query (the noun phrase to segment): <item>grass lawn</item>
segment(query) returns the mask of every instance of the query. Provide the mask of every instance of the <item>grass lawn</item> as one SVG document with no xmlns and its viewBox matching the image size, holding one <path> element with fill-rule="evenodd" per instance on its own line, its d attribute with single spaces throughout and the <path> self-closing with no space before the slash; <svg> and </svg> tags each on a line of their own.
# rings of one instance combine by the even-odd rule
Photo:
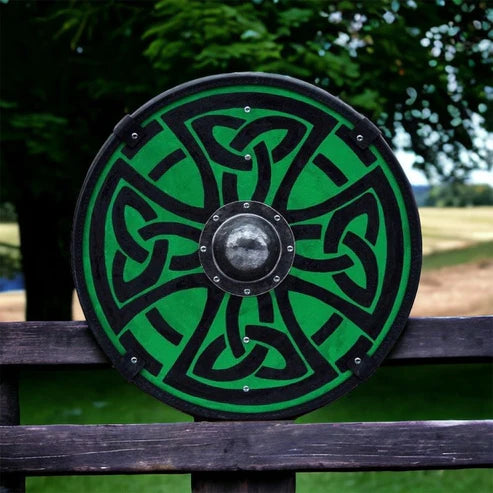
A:
<svg viewBox="0 0 493 493">
<path fill-rule="evenodd" d="M 429 270 L 438 269 L 444 267 L 462 264 L 470 262 L 475 262 L 482 261 L 493 258 L 493 241 L 477 243 L 465 248 L 437 251 L 431 254 L 423 256 L 423 270 Z"/>
</svg>

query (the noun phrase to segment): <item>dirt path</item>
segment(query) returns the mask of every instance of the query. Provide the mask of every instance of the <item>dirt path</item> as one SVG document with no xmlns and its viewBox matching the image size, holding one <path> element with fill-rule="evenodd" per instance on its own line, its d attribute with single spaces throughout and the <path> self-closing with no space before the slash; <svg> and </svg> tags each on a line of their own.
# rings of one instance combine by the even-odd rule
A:
<svg viewBox="0 0 493 493">
<path fill-rule="evenodd" d="M 419 290 L 410 316 L 464 316 L 493 314 L 493 260 L 476 263 L 465 264 L 426 272 L 422 273 Z M 0 321 L 24 320 L 24 291 L 0 293 Z M 78 320 L 83 319 L 82 311 L 76 298 L 73 304 L 74 319 Z"/>
<path fill-rule="evenodd" d="M 21 321 L 25 319 L 24 312 L 24 305 L 25 301 L 24 296 L 24 291 L 10 291 L 6 292 L 0 293 L 0 322 L 11 321 Z"/>
<path fill-rule="evenodd" d="M 493 314 L 493 260 L 465 264 L 429 271 L 422 273 L 419 288 L 411 316 L 449 316 L 472 315 L 488 315 Z"/>
</svg>

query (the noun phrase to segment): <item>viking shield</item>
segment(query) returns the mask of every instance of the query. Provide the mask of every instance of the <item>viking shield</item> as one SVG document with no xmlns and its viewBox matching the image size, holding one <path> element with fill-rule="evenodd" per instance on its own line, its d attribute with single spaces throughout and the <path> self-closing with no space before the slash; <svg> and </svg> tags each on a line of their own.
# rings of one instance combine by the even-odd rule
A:
<svg viewBox="0 0 493 493">
<path fill-rule="evenodd" d="M 419 221 L 409 182 L 377 127 L 346 104 L 317 87 L 292 78 L 258 73 L 241 73 L 204 78 L 179 86 L 160 95 L 120 121 L 97 155 L 82 188 L 76 212 L 73 239 L 73 267 L 78 294 L 89 325 L 111 362 L 126 378 L 154 396 L 192 415 L 215 419 L 266 419 L 294 417 L 323 405 L 348 392 L 375 371 L 394 344 L 406 323 L 416 292 L 421 264 L 421 242 Z"/>
</svg>

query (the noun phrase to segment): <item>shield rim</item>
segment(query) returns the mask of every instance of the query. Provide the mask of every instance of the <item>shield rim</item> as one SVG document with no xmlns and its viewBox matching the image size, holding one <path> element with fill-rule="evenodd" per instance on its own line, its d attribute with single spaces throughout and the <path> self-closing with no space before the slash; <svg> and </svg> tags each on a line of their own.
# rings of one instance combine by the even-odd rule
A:
<svg viewBox="0 0 493 493">
<path fill-rule="evenodd" d="M 314 99 L 338 113 L 354 125 L 363 118 L 361 114 L 335 96 L 309 83 L 288 76 L 259 72 L 239 72 L 227 74 L 214 75 L 193 80 L 167 90 L 153 98 L 133 112 L 130 116 L 139 125 L 159 109 L 179 99 L 202 91 L 234 85 L 261 85 L 290 90 Z M 106 335 L 97 317 L 87 290 L 83 267 L 82 245 L 84 225 L 90 200 L 100 173 L 121 142 L 112 132 L 96 155 L 90 166 L 80 191 L 74 214 L 71 249 L 71 263 L 75 287 L 90 330 L 114 367 L 125 377 L 124 367 L 125 361 Z M 422 255 L 422 241 L 419 214 L 410 183 L 393 152 L 380 132 L 372 143 L 377 149 L 388 166 L 401 192 L 409 225 L 411 247 L 408 280 L 400 307 L 388 332 L 372 356 L 374 365 L 364 378 L 370 377 L 381 364 L 397 341 L 407 322 L 416 294 L 421 273 Z M 219 420 L 261 420 L 292 419 L 317 409 L 352 391 L 362 380 L 353 373 L 346 381 L 325 394 L 297 405 L 274 411 L 241 413 L 203 407 L 175 396 L 157 387 L 139 374 L 128 380 L 138 387 L 159 400 L 195 417 Z"/>
</svg>

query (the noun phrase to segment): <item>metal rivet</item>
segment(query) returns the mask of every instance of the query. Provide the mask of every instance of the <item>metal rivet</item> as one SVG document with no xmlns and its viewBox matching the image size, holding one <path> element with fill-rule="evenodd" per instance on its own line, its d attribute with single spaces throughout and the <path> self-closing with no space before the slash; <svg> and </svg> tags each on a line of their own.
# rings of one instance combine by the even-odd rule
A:
<svg viewBox="0 0 493 493">
<path fill-rule="evenodd" d="M 243 342 L 246 344 L 250 342 L 250 341 L 249 337 L 245 336 L 243 339 Z"/>
<path fill-rule="evenodd" d="M 213 279 L 213 281 L 217 283 L 220 282 L 220 278 L 218 276 L 214 276 Z"/>
<path fill-rule="evenodd" d="M 250 208 L 250 204 L 247 202 L 246 201 L 243 205 L 244 208 L 246 209 Z"/>
<path fill-rule="evenodd" d="M 219 220 L 219 216 L 217 215 L 213 215 L 213 221 L 217 221 Z"/>
<path fill-rule="evenodd" d="M 249 386 L 245 385 L 244 387 L 243 385 L 243 391 L 245 392 L 249 392 L 250 389 Z"/>
<path fill-rule="evenodd" d="M 359 134 L 356 136 L 356 140 L 359 142 L 362 142 L 364 139 L 363 135 Z"/>
<path fill-rule="evenodd" d="M 245 160 L 250 161 L 252 158 L 250 154 L 246 154 L 244 157 Z"/>
<path fill-rule="evenodd" d="M 277 282 L 276 283 L 280 281 L 280 277 L 276 275 L 277 276 L 274 276 L 273 280 L 275 281 L 273 282 Z"/>
<path fill-rule="evenodd" d="M 243 290 L 245 291 L 243 291 L 245 295 L 249 295 L 251 292 L 251 290 L 247 288 L 245 289 Z"/>
<path fill-rule="evenodd" d="M 361 364 L 361 360 L 362 362 L 361 358 L 357 357 L 354 359 L 354 363 L 357 365 Z"/>
<path fill-rule="evenodd" d="M 252 110 L 251 109 L 249 106 L 245 106 L 244 109 L 245 112 L 248 113 Z"/>
<path fill-rule="evenodd" d="M 207 247 L 205 246 L 201 246 L 200 249 L 201 252 L 205 252 L 207 251 Z"/>
<path fill-rule="evenodd" d="M 131 138 L 134 140 L 138 139 L 139 135 L 138 137 L 138 133 L 134 132 L 131 134 Z"/>
<path fill-rule="evenodd" d="M 288 245 L 287 247 L 287 251 L 289 252 L 293 252 L 294 248 L 292 245 Z"/>
<path fill-rule="evenodd" d="M 279 215 L 275 215 L 274 218 L 275 221 L 280 221 L 280 216 Z"/>
<path fill-rule="evenodd" d="M 137 357 L 133 356 L 130 360 L 132 364 L 136 364 L 138 360 Z"/>
</svg>

